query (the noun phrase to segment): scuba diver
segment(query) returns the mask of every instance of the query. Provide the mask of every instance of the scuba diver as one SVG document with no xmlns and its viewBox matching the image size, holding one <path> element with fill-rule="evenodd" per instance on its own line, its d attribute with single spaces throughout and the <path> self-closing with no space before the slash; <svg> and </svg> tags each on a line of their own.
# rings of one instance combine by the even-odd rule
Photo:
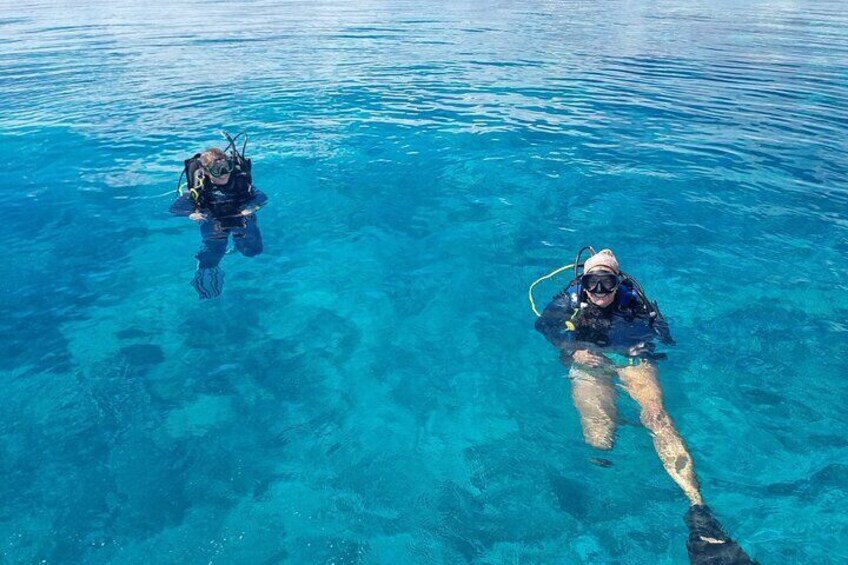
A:
<svg viewBox="0 0 848 565">
<path fill-rule="evenodd" d="M 639 405 L 641 422 L 650 431 L 655 449 L 666 471 L 683 491 L 691 505 L 684 519 L 690 531 L 687 547 L 692 564 L 748 564 L 753 563 L 736 542 L 729 538 L 703 501 L 691 456 L 665 408 L 656 363 L 667 355 L 656 351 L 657 341 L 670 346 L 674 344 L 668 325 L 655 301 L 650 301 L 639 283 L 631 276 L 621 270 L 616 256 L 609 248 L 596 252 L 592 247 L 583 247 L 572 264 L 557 270 L 533 282 L 529 294 L 532 308 L 538 317 L 535 327 L 560 353 L 561 361 L 569 370 L 574 405 L 578 410 L 585 442 L 600 450 L 612 450 L 617 417 L 615 377 L 619 379 L 624 389 Z M 573 267 L 574 280 L 540 313 L 536 310 L 532 289 L 540 282 Z M 590 256 L 581 264 L 581 257 L 588 251 Z M 593 460 L 601 464 L 610 464 L 605 460 Z"/>
<path fill-rule="evenodd" d="M 169 210 L 172 214 L 187 217 L 199 223 L 202 242 L 200 249 L 195 256 L 198 261 L 197 269 L 191 283 L 201 300 L 219 296 L 223 291 L 224 274 L 218 265 L 227 250 L 229 236 L 232 235 L 235 248 L 246 257 L 254 257 L 263 251 L 262 239 L 255 213 L 267 203 L 268 197 L 253 185 L 251 172 L 252 162 L 243 155 L 247 142 L 247 135 L 243 132 L 233 137 L 223 132 L 229 143 L 225 149 L 211 148 L 196 154 L 184 162 L 184 169 L 178 182 L 178 197 Z M 240 151 L 237 147 L 236 142 L 244 134 L 244 141 Z M 180 184 L 184 175 L 186 179 L 186 184 Z"/>
</svg>

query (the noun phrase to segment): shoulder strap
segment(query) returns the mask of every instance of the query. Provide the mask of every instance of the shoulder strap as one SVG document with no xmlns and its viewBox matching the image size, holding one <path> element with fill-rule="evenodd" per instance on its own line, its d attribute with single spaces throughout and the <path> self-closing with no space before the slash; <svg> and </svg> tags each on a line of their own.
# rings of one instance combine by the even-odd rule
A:
<svg viewBox="0 0 848 565">
<path fill-rule="evenodd" d="M 674 345 L 675 341 L 671 335 L 668 323 L 662 314 L 656 301 L 651 301 L 646 295 L 639 282 L 629 275 L 625 275 L 627 280 L 622 283 L 627 282 L 634 296 L 645 310 L 650 320 L 650 324 L 662 342 L 668 345 Z"/>
<path fill-rule="evenodd" d="M 568 299 L 572 307 L 579 307 L 580 298 L 582 293 L 582 287 L 578 279 L 574 279 L 564 289 L 560 291 L 555 298 L 564 297 Z"/>
</svg>

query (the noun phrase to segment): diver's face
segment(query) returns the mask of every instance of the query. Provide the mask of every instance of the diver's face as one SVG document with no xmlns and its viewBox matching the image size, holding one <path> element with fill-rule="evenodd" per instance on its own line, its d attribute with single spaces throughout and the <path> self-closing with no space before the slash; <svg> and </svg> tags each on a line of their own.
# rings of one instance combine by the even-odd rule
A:
<svg viewBox="0 0 848 565">
<path fill-rule="evenodd" d="M 599 307 L 604 308 L 610 305 L 614 302 L 616 293 L 620 282 L 620 277 L 614 273 L 601 269 L 583 275 L 580 280 L 590 302 Z"/>
<path fill-rule="evenodd" d="M 211 182 L 216 185 L 223 185 L 227 184 L 230 178 L 230 173 L 226 173 L 218 176 L 209 175 Z"/>
<path fill-rule="evenodd" d="M 614 302 L 617 290 L 608 294 L 598 295 L 587 291 L 587 296 L 590 302 L 595 305 L 599 307 L 604 308 L 610 306 Z"/>
<path fill-rule="evenodd" d="M 235 164 L 233 160 L 225 157 L 222 157 L 217 159 L 208 165 L 204 166 L 205 173 L 211 178 L 213 184 L 220 185 L 226 184 L 230 178 L 230 174 L 233 170 Z"/>
</svg>

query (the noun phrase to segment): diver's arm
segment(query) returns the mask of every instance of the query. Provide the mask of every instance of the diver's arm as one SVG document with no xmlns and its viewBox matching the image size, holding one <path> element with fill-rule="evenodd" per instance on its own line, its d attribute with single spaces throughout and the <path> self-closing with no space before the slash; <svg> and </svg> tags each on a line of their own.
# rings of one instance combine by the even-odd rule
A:
<svg viewBox="0 0 848 565">
<path fill-rule="evenodd" d="M 573 314 L 573 310 L 570 306 L 570 302 L 567 295 L 560 295 L 555 298 L 543 311 L 540 317 L 536 320 L 535 325 L 536 330 L 543 334 L 550 343 L 559 349 L 568 348 L 574 341 L 573 333 L 566 328 L 566 323 Z"/>
<path fill-rule="evenodd" d="M 170 208 L 170 213 L 177 216 L 187 217 L 197 211 L 194 200 L 190 194 L 186 193 L 179 196 L 172 204 Z"/>
<path fill-rule="evenodd" d="M 241 215 L 248 215 L 257 211 L 266 205 L 269 197 L 264 193 L 254 187 L 251 186 L 252 198 L 243 205 L 241 209 Z"/>
<path fill-rule="evenodd" d="M 664 345 L 671 346 L 677 345 L 671 334 L 669 325 L 667 321 L 659 310 L 659 309 L 655 301 L 654 304 L 656 314 L 652 323 L 652 327 L 659 339 Z"/>
<path fill-rule="evenodd" d="M 196 222 L 202 222 L 208 220 L 208 214 L 206 210 L 197 207 L 193 198 L 188 194 L 183 194 L 171 205 L 170 212 L 175 215 L 182 217 L 187 217 Z"/>
<path fill-rule="evenodd" d="M 565 324 L 574 316 L 574 310 L 567 292 L 559 295 L 545 308 L 535 324 L 536 329 L 545 336 L 548 341 L 560 350 L 560 358 L 563 364 L 567 366 L 574 362 L 592 367 L 602 367 L 611 364 L 596 344 L 577 340 L 574 331 L 569 329 Z"/>
</svg>

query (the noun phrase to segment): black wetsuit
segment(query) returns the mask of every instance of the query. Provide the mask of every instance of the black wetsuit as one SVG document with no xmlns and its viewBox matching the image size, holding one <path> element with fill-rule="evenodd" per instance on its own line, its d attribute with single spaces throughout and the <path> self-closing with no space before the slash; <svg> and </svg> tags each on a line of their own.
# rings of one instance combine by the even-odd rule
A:
<svg viewBox="0 0 848 565">
<path fill-rule="evenodd" d="M 588 343 L 615 353 L 645 358 L 661 358 L 665 355 L 654 353 L 657 339 L 666 344 L 673 344 L 664 320 L 652 314 L 652 309 L 625 279 L 619 286 L 613 304 L 603 309 L 589 302 L 579 282 L 572 283 L 569 287 L 558 294 L 537 319 L 535 326 L 554 346 L 569 354 L 580 348 L 580 342 Z M 630 348 L 637 348 L 639 352 L 632 353 Z"/>
<path fill-rule="evenodd" d="M 216 267 L 225 253 L 229 235 L 233 236 L 235 246 L 244 255 L 248 257 L 258 255 L 264 249 L 255 213 L 245 216 L 241 215 L 241 211 L 247 208 L 263 206 L 268 200 L 267 196 L 252 185 L 248 175 L 234 171 L 225 185 L 216 185 L 206 178 L 197 200 L 187 193 L 179 197 L 170 208 L 171 213 L 180 216 L 188 216 L 196 211 L 205 214 L 208 219 L 199 224 L 203 244 L 196 255 L 201 269 Z"/>
</svg>

